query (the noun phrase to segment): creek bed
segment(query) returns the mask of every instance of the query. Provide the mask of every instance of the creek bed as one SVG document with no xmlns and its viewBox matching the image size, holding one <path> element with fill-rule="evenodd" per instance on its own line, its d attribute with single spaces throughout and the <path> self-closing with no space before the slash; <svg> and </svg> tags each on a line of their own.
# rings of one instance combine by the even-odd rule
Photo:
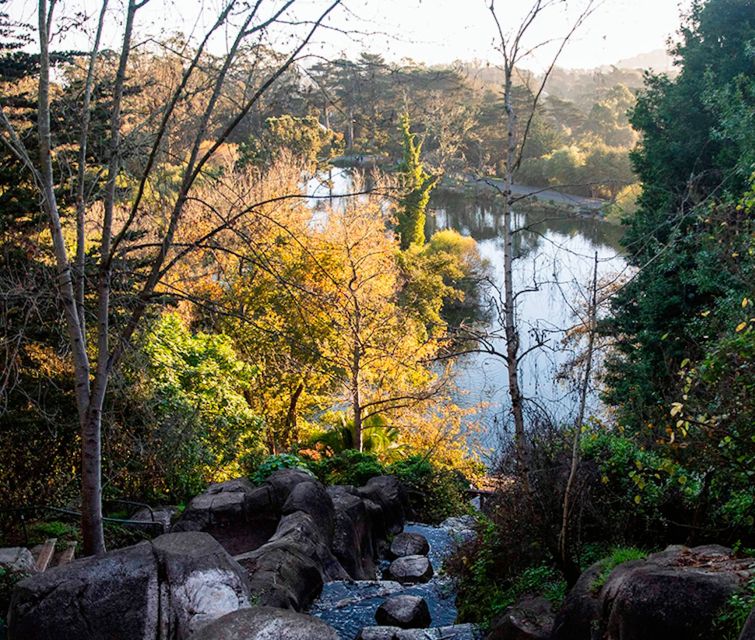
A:
<svg viewBox="0 0 755 640">
<path fill-rule="evenodd" d="M 336 581 L 325 584 L 321 595 L 312 605 L 310 613 L 326 622 L 335 629 L 343 640 L 353 640 L 362 628 L 375 625 L 375 613 L 378 607 L 387 597 L 402 594 L 418 595 L 426 599 L 431 615 L 431 627 L 446 627 L 454 624 L 457 615 L 455 586 L 452 580 L 441 573 L 443 561 L 449 556 L 459 542 L 474 535 L 471 518 L 448 518 L 439 527 L 418 523 L 409 523 L 404 528 L 405 532 L 419 533 L 426 538 L 430 546 L 428 556 L 436 575 L 426 584 L 404 585 L 388 580 L 362 581 Z M 386 569 L 389 563 L 383 560 L 379 568 Z"/>
</svg>

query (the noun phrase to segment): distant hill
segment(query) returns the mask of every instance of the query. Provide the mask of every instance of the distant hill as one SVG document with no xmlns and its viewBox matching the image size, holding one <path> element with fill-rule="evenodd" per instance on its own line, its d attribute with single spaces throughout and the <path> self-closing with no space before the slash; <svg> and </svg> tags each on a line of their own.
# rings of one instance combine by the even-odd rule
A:
<svg viewBox="0 0 755 640">
<path fill-rule="evenodd" d="M 667 72 L 673 70 L 673 58 L 663 49 L 659 49 L 648 52 L 639 54 L 629 58 L 618 61 L 614 66 L 623 69 L 652 69 L 658 72 Z"/>
</svg>

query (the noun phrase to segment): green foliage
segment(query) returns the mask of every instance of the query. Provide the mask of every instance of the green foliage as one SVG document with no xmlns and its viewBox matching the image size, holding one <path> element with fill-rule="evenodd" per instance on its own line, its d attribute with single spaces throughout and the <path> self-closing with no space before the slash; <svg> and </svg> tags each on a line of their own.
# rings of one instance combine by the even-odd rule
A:
<svg viewBox="0 0 755 640">
<path fill-rule="evenodd" d="M 403 161 L 399 167 L 404 193 L 397 215 L 397 229 L 400 240 L 401 249 L 405 250 L 414 245 L 421 247 L 425 242 L 424 230 L 427 206 L 429 202 L 431 192 L 438 180 L 438 176 L 432 176 L 425 171 L 421 158 L 422 143 L 416 141 L 416 135 L 411 132 L 409 114 L 403 114 L 401 120 L 401 129 L 404 140 L 404 154 Z"/>
<path fill-rule="evenodd" d="M 117 483 L 127 495 L 162 499 L 188 497 L 201 491 L 207 482 L 225 480 L 239 475 L 260 456 L 263 449 L 261 438 L 262 421 L 252 411 L 246 398 L 255 370 L 238 358 L 229 337 L 218 334 L 192 333 L 177 314 L 165 313 L 143 334 L 139 350 L 128 361 L 124 372 L 128 396 L 116 398 L 128 408 L 119 418 L 122 423 L 120 435 L 130 434 L 130 439 L 110 441 L 109 464 L 119 464 Z"/>
<path fill-rule="evenodd" d="M 506 544 L 499 537 L 495 523 L 482 516 L 478 522 L 478 538 L 472 547 L 463 547 L 449 563 L 449 568 L 457 580 L 459 593 L 457 599 L 459 621 L 478 623 L 485 629 L 494 617 L 526 595 L 540 595 L 550 600 L 557 609 L 566 594 L 566 584 L 556 569 L 544 563 L 527 567 L 517 573 L 512 574 L 500 570 L 497 556 L 501 544 Z"/>
<path fill-rule="evenodd" d="M 386 471 L 397 476 L 407 488 L 414 517 L 420 521 L 430 523 L 438 523 L 448 517 L 462 514 L 471 511 L 466 492 L 469 488 L 469 481 L 457 470 L 440 468 L 432 464 L 427 458 L 420 455 L 413 455 L 389 466 Z"/>
<path fill-rule="evenodd" d="M 299 469 L 308 473 L 312 474 L 305 460 L 296 455 L 284 453 L 271 455 L 264 459 L 251 476 L 251 480 L 256 484 L 261 484 L 274 472 L 280 469 Z"/>
<path fill-rule="evenodd" d="M 30 573 L 19 571 L 11 571 L 0 567 L 0 632 L 4 630 L 4 623 L 6 613 L 9 609 L 12 591 L 17 582 L 31 575 Z"/>
<path fill-rule="evenodd" d="M 755 578 L 751 578 L 741 590 L 731 596 L 725 605 L 718 612 L 714 621 L 714 629 L 717 640 L 738 640 L 746 622 L 749 616 L 755 608 Z"/>
<path fill-rule="evenodd" d="M 599 591 L 605 584 L 613 570 L 618 566 L 626 562 L 643 559 L 647 556 L 647 552 L 635 547 L 615 547 L 610 554 L 601 560 L 601 573 L 596 577 L 591 586 L 592 590 L 595 592 Z"/>
<path fill-rule="evenodd" d="M 259 167 L 271 166 L 281 153 L 288 153 L 294 158 L 302 162 L 310 169 L 316 168 L 319 160 L 335 155 L 341 151 L 341 137 L 321 125 L 316 117 L 311 115 L 300 117 L 289 114 L 285 114 L 277 117 L 269 117 L 265 122 L 264 130 L 261 137 L 252 137 L 247 141 L 242 143 L 239 148 L 240 155 L 239 164 L 242 167 L 249 164 Z"/>
<path fill-rule="evenodd" d="M 331 457 L 325 457 L 319 461 L 310 463 L 309 466 L 322 482 L 328 484 L 342 484 L 358 486 L 363 486 L 370 478 L 385 474 L 386 470 L 374 453 L 362 452 L 352 449 L 347 449 Z"/>
</svg>

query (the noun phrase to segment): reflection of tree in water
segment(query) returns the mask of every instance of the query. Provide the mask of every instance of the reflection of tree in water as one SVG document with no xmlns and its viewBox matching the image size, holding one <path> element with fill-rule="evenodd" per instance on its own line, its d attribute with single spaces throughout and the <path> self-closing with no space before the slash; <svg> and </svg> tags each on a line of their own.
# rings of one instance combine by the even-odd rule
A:
<svg viewBox="0 0 755 640">
<path fill-rule="evenodd" d="M 431 201 L 426 230 L 428 237 L 435 231 L 445 228 L 451 228 L 470 235 L 478 241 L 501 238 L 502 204 L 494 198 L 470 198 L 461 194 L 445 191 L 436 191 Z M 550 232 L 566 236 L 581 235 L 592 244 L 606 245 L 620 252 L 621 227 L 609 224 L 597 218 L 544 210 L 528 209 L 527 214 L 516 215 L 516 227 L 526 226 L 526 229 L 516 234 L 518 245 L 516 249 L 518 255 L 522 256 L 539 247 L 543 236 Z M 440 216 L 432 215 L 433 211 L 442 211 Z"/>
</svg>

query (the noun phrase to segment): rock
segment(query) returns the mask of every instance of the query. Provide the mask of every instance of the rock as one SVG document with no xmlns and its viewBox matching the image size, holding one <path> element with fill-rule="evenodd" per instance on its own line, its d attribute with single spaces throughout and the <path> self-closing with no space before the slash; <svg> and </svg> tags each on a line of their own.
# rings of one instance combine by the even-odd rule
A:
<svg viewBox="0 0 755 640">
<path fill-rule="evenodd" d="M 394 476 L 379 476 L 369 479 L 364 487 L 357 489 L 359 495 L 376 503 L 382 507 L 388 532 L 399 533 L 404 525 L 408 505 L 406 493 L 398 478 Z"/>
<path fill-rule="evenodd" d="M 357 496 L 341 491 L 330 492 L 335 510 L 335 524 L 332 548 L 333 553 L 350 577 L 356 580 L 363 580 L 374 579 L 376 574 L 376 567 L 375 563 L 376 551 L 372 536 L 372 525 L 364 500 Z"/>
<path fill-rule="evenodd" d="M 402 532 L 396 536 L 391 544 L 390 549 L 391 554 L 396 558 L 414 555 L 428 555 L 430 548 L 427 540 L 422 534 Z"/>
<path fill-rule="evenodd" d="M 431 620 L 429 609 L 425 600 L 419 596 L 409 595 L 397 595 L 389 598 L 377 608 L 375 618 L 379 625 L 399 627 L 403 629 L 416 629 L 428 627 Z"/>
<path fill-rule="evenodd" d="M 4 570 L 9 573 L 13 573 L 32 574 L 37 572 L 35 561 L 31 552 L 26 547 L 10 547 L 0 549 L 0 569 Z"/>
<path fill-rule="evenodd" d="M 284 515 L 292 514 L 299 511 L 309 515 L 323 536 L 328 547 L 332 543 L 335 517 L 335 509 L 332 500 L 321 483 L 313 481 L 311 482 L 301 482 L 294 487 L 288 497 L 282 509 Z"/>
<path fill-rule="evenodd" d="M 8 634 L 10 639 L 68 640 L 74 638 L 84 640 L 120 640 L 153 639 L 158 637 L 160 600 L 157 562 L 150 543 L 142 543 L 135 546 L 111 552 L 103 556 L 80 559 L 61 567 L 56 567 L 20 581 L 13 591 L 8 621 Z"/>
<path fill-rule="evenodd" d="M 192 637 L 192 640 L 339 640 L 338 634 L 328 625 L 317 618 L 285 610 L 266 607 L 255 607 L 231 613 L 213 622 Z"/>
<path fill-rule="evenodd" d="M 583 573 L 567 595 L 561 608 L 555 618 L 552 633 L 552 640 L 593 640 L 595 631 L 594 624 L 600 613 L 600 606 L 599 593 L 595 590 L 593 585 L 603 571 L 603 565 L 601 561 L 592 565 Z"/>
<path fill-rule="evenodd" d="M 297 511 L 282 518 L 275 533 L 270 539 L 265 548 L 271 548 L 277 543 L 297 546 L 303 554 L 316 560 L 320 567 L 323 581 L 344 580 L 350 577 L 331 551 L 326 537 L 310 516 L 302 511 Z"/>
<path fill-rule="evenodd" d="M 458 625 L 425 629 L 402 629 L 398 627 L 375 626 L 362 628 L 356 640 L 475 640 L 479 637 L 473 624 L 469 624 Z"/>
<path fill-rule="evenodd" d="M 712 637 L 712 624 L 719 609 L 755 572 L 755 563 L 750 559 L 737 559 L 724 547 L 710 545 L 694 548 L 675 546 L 641 560 L 624 563 L 613 570 L 598 594 L 588 595 L 590 590 L 595 591 L 596 565 L 589 570 L 593 578 L 582 576 L 557 616 L 552 637 L 556 640 L 591 640 L 598 638 L 609 640 L 695 640 Z M 579 587 L 580 593 L 573 597 L 574 591 Z"/>
<path fill-rule="evenodd" d="M 269 476 L 266 482 L 272 489 L 274 493 L 276 502 L 281 506 L 285 503 L 295 486 L 303 482 L 315 482 L 313 475 L 301 469 L 287 469 L 278 469 Z"/>
<path fill-rule="evenodd" d="M 249 572 L 251 589 L 254 599 L 261 605 L 300 611 L 308 605 L 319 595 L 323 584 L 322 569 L 315 559 L 307 555 L 306 548 L 300 547 L 296 544 L 283 541 L 275 541 L 267 544 L 252 552 L 238 556 L 235 559 Z"/>
<path fill-rule="evenodd" d="M 107 640 L 183 640 L 212 620 L 233 610 L 249 606 L 249 587 L 243 570 L 210 535 L 203 533 L 179 533 L 160 536 L 151 543 L 146 542 L 98 556 L 81 559 L 64 566 L 54 568 L 19 582 L 13 592 L 9 618 L 9 638 L 13 640 L 32 638 L 43 640 L 71 639 Z"/>
<path fill-rule="evenodd" d="M 424 556 L 415 555 L 402 557 L 395 560 L 391 563 L 388 569 L 388 573 L 391 578 L 402 584 L 411 584 L 427 582 L 433 575 L 433 568 L 428 558 Z"/>
<path fill-rule="evenodd" d="M 170 531 L 172 521 L 178 512 L 178 508 L 174 506 L 166 506 L 152 509 L 144 508 L 139 510 L 129 517 L 130 520 L 138 522 L 155 523 L 159 525 L 164 534 Z M 156 531 L 152 531 L 153 536 Z"/>
<path fill-rule="evenodd" d="M 487 640 L 550 640 L 554 619 L 551 604 L 547 599 L 540 597 L 524 597 L 512 606 L 507 608 L 504 612 L 492 621 Z"/>
<path fill-rule="evenodd" d="M 755 640 L 755 608 L 750 614 L 742 630 L 738 640 Z"/>
<path fill-rule="evenodd" d="M 209 622 L 228 613 L 250 605 L 250 587 L 246 574 L 238 563 L 232 559 L 217 541 L 210 534 L 196 532 L 165 534 L 155 539 L 152 544 L 161 569 L 161 625 L 168 628 L 167 636 L 179 639 L 187 637 Z"/>
<path fill-rule="evenodd" d="M 256 490 L 248 480 L 244 478 L 210 485 L 205 492 L 193 498 L 179 519 L 173 526 L 171 530 L 175 532 L 190 531 L 205 531 L 214 526 L 223 526 L 237 524 L 246 521 L 248 513 L 247 504 L 248 499 Z"/>
</svg>

